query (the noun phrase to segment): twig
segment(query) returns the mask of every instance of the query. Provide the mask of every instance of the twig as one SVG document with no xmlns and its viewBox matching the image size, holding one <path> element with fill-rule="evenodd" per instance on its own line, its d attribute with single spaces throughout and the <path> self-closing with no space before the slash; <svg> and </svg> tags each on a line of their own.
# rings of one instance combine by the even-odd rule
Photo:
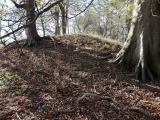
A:
<svg viewBox="0 0 160 120">
<path fill-rule="evenodd" d="M 78 97 L 78 98 L 76 103 L 78 112 L 79 112 L 79 104 L 80 100 L 81 100 L 87 96 L 92 96 L 97 97 L 101 99 L 105 99 L 111 101 L 115 103 L 117 103 L 117 102 L 114 98 L 107 96 L 103 96 L 91 93 L 84 93 L 82 97 Z"/>
<path fill-rule="evenodd" d="M 66 113 L 70 113 L 75 112 L 75 109 L 67 109 L 63 110 L 59 110 L 53 114 L 53 116 L 63 113 L 63 114 Z"/>
<path fill-rule="evenodd" d="M 97 120 L 100 118 L 97 116 L 95 112 L 93 112 Z"/>
<path fill-rule="evenodd" d="M 17 111 L 16 113 L 18 120 L 22 120 L 18 114 Z"/>
<path fill-rule="evenodd" d="M 94 1 L 95 0 L 91 0 L 89 4 L 85 7 L 85 9 L 81 11 L 77 14 L 72 17 L 67 18 L 70 19 L 71 19 L 76 17 L 86 11 L 89 7 L 90 5 L 91 7 L 91 5 Z"/>
<path fill-rule="evenodd" d="M 99 92 L 97 92 L 96 87 L 96 85 L 93 85 L 94 91 L 96 94 L 99 94 Z"/>
<path fill-rule="evenodd" d="M 121 104 L 113 98 L 108 96 L 103 96 L 91 93 L 84 93 L 83 96 L 82 96 L 78 98 L 76 103 L 77 111 L 77 112 L 81 112 L 79 110 L 79 104 L 80 100 L 81 100 L 87 96 L 91 96 L 98 97 L 98 98 L 107 100 L 111 101 L 116 104 L 120 104 L 123 109 L 124 112 L 126 109 L 127 109 L 141 112 L 143 114 L 148 118 L 150 119 L 148 120 L 155 120 L 155 119 L 150 113 L 143 109 L 139 107 L 128 107 L 127 105 L 127 107 L 123 104 Z M 104 116 L 103 115 L 102 113 L 102 120 Z"/>
<path fill-rule="evenodd" d="M 53 42 L 55 51 L 57 48 L 56 47 L 56 43 L 55 39 L 51 36 L 49 36 Z"/>
<path fill-rule="evenodd" d="M 104 115 L 102 110 L 101 112 L 101 116 L 102 116 L 100 120 L 104 120 Z"/>
<path fill-rule="evenodd" d="M 34 25 L 34 23 L 38 18 L 40 15 L 50 10 L 50 9 L 58 4 L 64 0 L 60 0 L 58 1 L 57 1 L 53 3 L 47 7 L 45 8 L 36 15 L 33 21 L 32 20 L 29 24 L 21 26 L 22 27 L 19 27 L 13 31 L 12 32 L 8 32 L 8 33 L 0 37 L 0 39 L 2 39 L 9 36 L 10 35 L 24 28 L 30 27 L 33 23 Z"/>
<path fill-rule="evenodd" d="M 155 119 L 150 113 L 143 109 L 138 107 L 124 107 L 123 111 L 124 110 L 126 110 L 126 109 L 140 112 L 144 114 L 146 116 L 148 116 L 146 117 L 150 120 L 155 120 Z"/>
<path fill-rule="evenodd" d="M 18 41 L 16 36 L 14 32 L 13 35 L 13 36 L 16 43 L 18 47 L 17 49 L 17 53 L 21 54 L 20 55 L 20 56 L 24 55 L 22 48 Z M 10 28 L 13 33 L 13 28 L 12 27 Z"/>
</svg>

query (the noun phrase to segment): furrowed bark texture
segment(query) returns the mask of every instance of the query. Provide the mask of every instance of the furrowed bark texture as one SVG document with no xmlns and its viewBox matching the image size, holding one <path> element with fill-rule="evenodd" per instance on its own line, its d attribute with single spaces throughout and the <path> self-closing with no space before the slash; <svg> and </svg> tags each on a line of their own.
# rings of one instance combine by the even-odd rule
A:
<svg viewBox="0 0 160 120">
<path fill-rule="evenodd" d="M 115 63 L 121 68 L 135 71 L 136 78 L 142 81 L 143 82 L 154 81 L 159 79 L 160 71 L 160 3 L 156 0 L 136 0 L 134 4 L 133 16 L 129 33 L 127 38 L 122 48 L 119 53 L 118 53 L 114 62 Z"/>
</svg>

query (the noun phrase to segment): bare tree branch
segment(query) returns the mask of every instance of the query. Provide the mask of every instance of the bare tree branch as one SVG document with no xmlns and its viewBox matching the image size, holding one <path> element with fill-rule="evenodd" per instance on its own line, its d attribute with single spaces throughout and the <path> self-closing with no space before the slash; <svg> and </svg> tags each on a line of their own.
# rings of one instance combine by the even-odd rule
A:
<svg viewBox="0 0 160 120">
<path fill-rule="evenodd" d="M 77 14 L 72 17 L 67 17 L 70 19 L 71 19 L 76 17 L 87 10 L 90 5 L 95 1 L 93 0 L 91 0 L 89 4 L 84 8 L 86 9 L 84 9 Z"/>
<path fill-rule="evenodd" d="M 37 19 L 40 15 L 48 11 L 53 7 L 63 1 L 64 0 L 60 0 L 58 1 L 53 3 L 46 8 L 39 12 L 36 16 L 33 21 L 26 25 L 24 25 L 14 30 L 13 31 L 6 34 L 0 37 L 0 39 L 2 39 L 9 36 L 9 35 L 13 34 L 18 31 L 24 28 L 26 28 L 32 25 Z"/>
<path fill-rule="evenodd" d="M 11 0 L 17 8 L 25 8 L 26 6 L 26 4 L 18 4 L 13 0 Z"/>
</svg>

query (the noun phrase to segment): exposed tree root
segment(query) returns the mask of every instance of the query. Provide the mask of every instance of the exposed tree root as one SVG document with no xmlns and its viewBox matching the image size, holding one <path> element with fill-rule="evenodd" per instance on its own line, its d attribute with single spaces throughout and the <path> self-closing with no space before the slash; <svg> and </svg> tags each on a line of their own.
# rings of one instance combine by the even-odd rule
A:
<svg viewBox="0 0 160 120">
<path fill-rule="evenodd" d="M 123 69 L 128 69 L 135 70 L 135 75 L 136 79 L 140 80 L 141 82 L 145 83 L 150 81 L 155 82 L 155 79 L 151 71 L 147 65 L 144 61 L 139 61 L 138 64 L 134 65 L 131 65 L 127 64 L 126 60 L 125 62 L 124 62 L 122 54 L 116 58 L 112 63 L 117 65 L 119 67 Z M 135 66 L 137 67 L 134 67 Z"/>
<path fill-rule="evenodd" d="M 126 107 L 122 110 L 128 110 L 126 109 L 136 111 L 140 112 L 146 116 L 148 116 L 146 117 L 150 120 L 155 120 L 155 118 L 148 112 L 141 108 L 137 107 Z"/>
<path fill-rule="evenodd" d="M 113 62 L 115 64 L 119 65 L 121 63 L 122 59 L 122 54 L 120 54 L 120 56 L 119 54 Z"/>
<path fill-rule="evenodd" d="M 53 116 L 61 114 L 63 114 L 75 112 L 75 109 L 67 109 L 63 110 L 59 110 L 53 114 Z"/>
<path fill-rule="evenodd" d="M 32 39 L 27 39 L 25 43 L 24 42 L 24 46 L 32 47 L 33 46 L 38 46 L 39 45 L 39 41 L 43 40 L 42 39 L 39 35 L 38 36 Z"/>
<path fill-rule="evenodd" d="M 126 58 L 124 56 L 124 52 L 121 53 L 120 52 L 112 63 L 116 65 L 118 65 L 116 66 L 122 69 L 132 70 L 134 65 L 130 63 L 132 62 L 131 61 L 127 62 Z"/>
<path fill-rule="evenodd" d="M 155 120 L 155 119 L 150 113 L 143 109 L 139 107 L 130 107 L 126 106 L 123 104 L 122 104 L 115 100 L 116 99 L 108 96 L 103 96 L 91 93 L 84 93 L 83 96 L 79 97 L 76 102 L 77 107 L 76 105 L 77 109 L 76 107 L 78 113 L 79 112 L 80 112 L 79 108 L 79 104 L 80 100 L 84 99 L 86 96 L 91 96 L 99 98 L 103 100 L 106 100 L 111 101 L 115 104 L 118 104 L 122 106 L 122 110 L 124 111 L 128 109 L 129 110 L 131 110 L 139 112 L 143 114 L 150 120 Z"/>
<path fill-rule="evenodd" d="M 121 106 L 120 109 L 122 112 L 126 110 L 130 110 L 142 113 L 144 115 L 149 119 L 147 120 L 156 120 L 150 113 L 143 109 L 139 107 L 132 107 L 124 106 L 126 105 L 119 103 L 121 102 L 115 101 L 117 100 L 113 97 L 99 95 L 91 93 L 84 93 L 82 96 L 77 98 L 76 104 L 76 108 L 74 109 L 69 109 L 59 110 L 52 114 L 54 115 L 51 116 L 55 116 L 60 114 L 75 113 L 75 112 L 79 113 L 80 111 L 79 105 L 81 100 L 85 98 L 87 96 L 91 96 L 99 98 L 103 100 L 107 100 L 112 102 L 117 105 Z M 105 119 L 104 118 L 103 112 L 101 110 L 101 120 Z M 9 113 L 6 114 L 10 114 L 14 111 L 10 111 Z"/>
<path fill-rule="evenodd" d="M 37 46 L 39 44 L 36 42 L 31 40 L 27 40 L 24 44 L 24 46 L 30 47 Z M 31 41 L 33 42 L 30 42 Z"/>
<path fill-rule="evenodd" d="M 154 78 L 152 74 L 147 65 L 143 62 L 139 61 L 139 62 L 135 70 L 136 79 L 138 79 L 142 81 L 143 82 L 151 81 L 154 82 Z"/>
</svg>

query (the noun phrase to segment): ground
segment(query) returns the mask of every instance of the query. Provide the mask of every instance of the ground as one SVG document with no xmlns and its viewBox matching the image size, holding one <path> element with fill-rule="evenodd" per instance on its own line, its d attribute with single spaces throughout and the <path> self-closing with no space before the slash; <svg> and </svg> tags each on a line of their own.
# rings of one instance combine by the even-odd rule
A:
<svg viewBox="0 0 160 120">
<path fill-rule="evenodd" d="M 106 41 L 96 37 L 85 35 L 67 35 L 61 36 L 54 37 L 55 43 L 48 37 L 44 37 L 39 46 L 33 47 L 24 47 L 22 50 L 24 54 L 20 54 L 16 42 L 12 43 L 0 50 L 1 54 L 0 59 L 0 67 L 1 65 L 0 74 L 0 119 L 29 120 L 29 119 L 46 120 L 100 120 L 135 120 L 160 119 L 160 88 L 155 83 L 141 84 L 133 78 L 132 72 L 122 71 L 110 62 L 119 50 L 120 46 L 111 44 Z M 18 43 L 22 46 L 23 41 Z"/>
</svg>

